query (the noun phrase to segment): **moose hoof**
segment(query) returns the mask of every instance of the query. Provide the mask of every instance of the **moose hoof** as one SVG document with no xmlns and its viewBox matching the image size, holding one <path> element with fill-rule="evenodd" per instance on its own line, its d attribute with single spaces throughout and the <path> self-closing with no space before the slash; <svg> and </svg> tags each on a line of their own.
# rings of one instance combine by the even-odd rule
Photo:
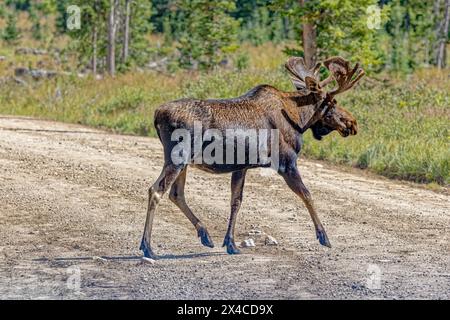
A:
<svg viewBox="0 0 450 320">
<path fill-rule="evenodd" d="M 231 255 L 236 254 L 240 254 L 241 252 L 236 246 L 234 243 L 231 243 L 227 245 L 227 253 Z"/>
<path fill-rule="evenodd" d="M 198 237 L 200 237 L 201 242 L 204 246 L 212 248 L 214 247 L 214 244 L 206 228 L 202 227 L 198 230 Z"/>
<path fill-rule="evenodd" d="M 235 254 L 239 254 L 241 253 L 239 249 L 237 247 L 233 240 L 227 239 L 226 238 L 222 246 L 226 246 L 227 252 L 227 253 L 231 255 Z"/>
<path fill-rule="evenodd" d="M 140 246 L 140 250 L 143 251 L 144 257 L 156 260 L 156 256 L 153 252 L 150 246 L 144 241 L 142 241 Z"/>
<path fill-rule="evenodd" d="M 331 248 L 331 245 L 328 238 L 326 233 L 325 230 L 317 230 L 317 239 L 318 239 L 320 244 L 327 247 Z"/>
</svg>

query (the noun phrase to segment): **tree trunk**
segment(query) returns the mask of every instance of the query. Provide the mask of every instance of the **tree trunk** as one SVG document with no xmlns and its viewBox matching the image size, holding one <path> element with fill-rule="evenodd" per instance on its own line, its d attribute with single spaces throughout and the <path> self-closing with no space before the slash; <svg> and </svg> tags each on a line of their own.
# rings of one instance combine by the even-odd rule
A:
<svg viewBox="0 0 450 320">
<path fill-rule="evenodd" d="M 435 17 L 438 17 L 439 16 L 440 8 L 440 4 L 441 0 L 435 0 L 433 8 L 433 13 Z"/>
<path fill-rule="evenodd" d="M 433 6 L 433 18 L 435 25 L 435 41 L 431 43 L 432 49 L 432 56 L 431 61 L 433 65 L 437 66 L 437 62 L 438 58 L 439 48 L 441 33 L 442 24 L 441 15 L 441 0 L 435 0 Z"/>
<path fill-rule="evenodd" d="M 131 0 L 125 0 L 125 13 L 124 30 L 123 47 L 122 58 L 122 62 L 125 63 L 128 57 L 129 51 L 129 27 L 130 23 L 131 5 Z"/>
<path fill-rule="evenodd" d="M 116 28 L 116 21 L 115 16 L 116 12 L 117 0 L 110 0 L 110 8 L 108 22 L 108 37 L 107 60 L 107 68 L 110 75 L 113 76 L 115 75 L 115 50 Z"/>
<path fill-rule="evenodd" d="M 92 62 L 91 60 L 92 66 L 92 72 L 94 76 L 94 78 L 97 73 L 97 26 L 98 25 L 94 24 L 92 39 L 92 48 L 93 52 L 92 53 Z"/>
<path fill-rule="evenodd" d="M 442 22 L 442 26 L 439 31 L 438 42 L 437 54 L 436 59 L 436 64 L 439 69 L 441 69 L 445 68 L 446 64 L 446 47 L 448 34 L 450 14 L 450 0 L 446 0 L 445 4 L 444 13 L 444 17 Z"/>
<path fill-rule="evenodd" d="M 91 62 L 92 72 L 94 76 L 95 77 L 97 73 L 97 28 L 97 21 L 93 21 L 94 27 L 93 26 L 92 43 L 92 55 Z M 94 11 L 97 12 L 97 1 L 99 0 L 95 0 L 94 3 Z"/>
<path fill-rule="evenodd" d="M 316 30 L 315 24 L 311 21 L 305 20 L 302 25 L 302 43 L 304 55 L 305 63 L 307 67 L 312 68 L 316 64 L 317 58 Z M 308 0 L 300 0 L 300 5 L 303 7 Z"/>
</svg>

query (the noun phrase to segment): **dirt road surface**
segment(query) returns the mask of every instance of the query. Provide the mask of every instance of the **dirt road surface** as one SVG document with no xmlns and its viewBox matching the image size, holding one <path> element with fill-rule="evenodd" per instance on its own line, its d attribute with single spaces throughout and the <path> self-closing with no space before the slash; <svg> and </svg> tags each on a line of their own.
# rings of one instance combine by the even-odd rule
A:
<svg viewBox="0 0 450 320">
<path fill-rule="evenodd" d="M 0 117 L 0 298 L 73 299 L 220 299 L 324 299 L 359 299 L 450 298 L 450 249 L 448 236 L 450 224 L 450 195 L 347 170 L 343 171 L 322 163 L 300 160 L 299 166 L 305 182 L 311 191 L 333 247 L 329 249 L 320 246 L 314 235 L 313 226 L 305 207 L 276 174 L 259 170 L 250 171 L 245 188 L 243 205 L 239 214 L 236 235 L 238 242 L 252 237 L 257 247 L 242 249 L 242 255 L 229 256 L 221 246 L 229 213 L 230 175 L 212 175 L 191 168 L 188 173 L 186 192 L 188 204 L 207 226 L 217 247 L 210 249 L 202 246 L 192 225 L 166 196 L 161 201 L 155 220 L 153 246 L 160 259 L 153 264 L 143 263 L 138 249 L 145 218 L 148 186 L 158 177 L 162 163 L 162 149 L 158 139 L 117 135 L 81 126 L 24 118 Z M 278 246 L 265 246 L 265 233 L 279 240 Z M 248 236 L 252 228 L 261 231 L 262 235 Z"/>
</svg>

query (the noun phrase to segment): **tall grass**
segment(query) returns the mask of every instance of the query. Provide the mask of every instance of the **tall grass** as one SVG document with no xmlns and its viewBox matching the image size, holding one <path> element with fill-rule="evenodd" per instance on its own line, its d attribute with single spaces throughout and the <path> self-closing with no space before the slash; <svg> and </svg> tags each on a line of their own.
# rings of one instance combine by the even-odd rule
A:
<svg viewBox="0 0 450 320">
<path fill-rule="evenodd" d="M 449 96 L 450 81 L 448 73 L 426 69 L 406 79 L 395 79 L 388 85 L 371 85 L 363 82 L 360 86 L 338 98 L 339 103 L 353 113 L 358 120 L 359 134 L 345 139 L 334 133 L 319 141 L 314 140 L 309 132 L 305 136 L 304 154 L 309 157 L 367 169 L 388 177 L 423 182 L 434 182 L 443 185 L 450 185 L 450 168 L 449 127 L 450 119 Z M 26 87 L 9 84 L 0 87 L 0 113 L 32 116 L 105 128 L 121 133 L 155 136 L 153 125 L 153 110 L 164 102 L 183 97 L 210 98 L 223 98 L 239 96 L 256 85 L 266 83 L 284 90 L 291 90 L 291 83 L 282 68 L 284 58 L 280 51 L 269 46 L 257 49 L 245 48 L 251 57 L 249 70 L 239 72 L 235 70 L 217 70 L 208 74 L 181 72 L 171 76 L 148 72 L 142 73 L 131 73 L 101 80 L 71 77 L 32 83 Z M 263 53 L 258 56 L 256 50 Z"/>
</svg>

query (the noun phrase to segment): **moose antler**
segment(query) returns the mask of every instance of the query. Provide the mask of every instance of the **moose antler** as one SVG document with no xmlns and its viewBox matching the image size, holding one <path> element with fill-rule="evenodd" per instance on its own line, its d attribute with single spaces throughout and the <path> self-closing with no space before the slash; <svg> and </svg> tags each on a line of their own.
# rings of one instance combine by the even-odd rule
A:
<svg viewBox="0 0 450 320">
<path fill-rule="evenodd" d="M 319 61 L 313 68 L 307 68 L 304 59 L 301 57 L 290 57 L 286 63 L 285 66 L 290 75 L 292 81 L 297 90 L 308 89 L 312 91 L 318 91 L 320 79 L 318 74 L 321 64 Z"/>
<path fill-rule="evenodd" d="M 322 88 L 334 80 L 336 80 L 338 87 L 330 92 L 329 93 L 330 96 L 333 97 L 338 94 L 348 90 L 354 86 L 364 75 L 365 73 L 363 69 L 359 67 L 359 63 L 356 64 L 353 69 L 350 67 L 350 63 L 346 60 L 340 57 L 332 57 L 323 62 L 326 67 L 332 74 L 331 76 L 319 83 Z"/>
</svg>

